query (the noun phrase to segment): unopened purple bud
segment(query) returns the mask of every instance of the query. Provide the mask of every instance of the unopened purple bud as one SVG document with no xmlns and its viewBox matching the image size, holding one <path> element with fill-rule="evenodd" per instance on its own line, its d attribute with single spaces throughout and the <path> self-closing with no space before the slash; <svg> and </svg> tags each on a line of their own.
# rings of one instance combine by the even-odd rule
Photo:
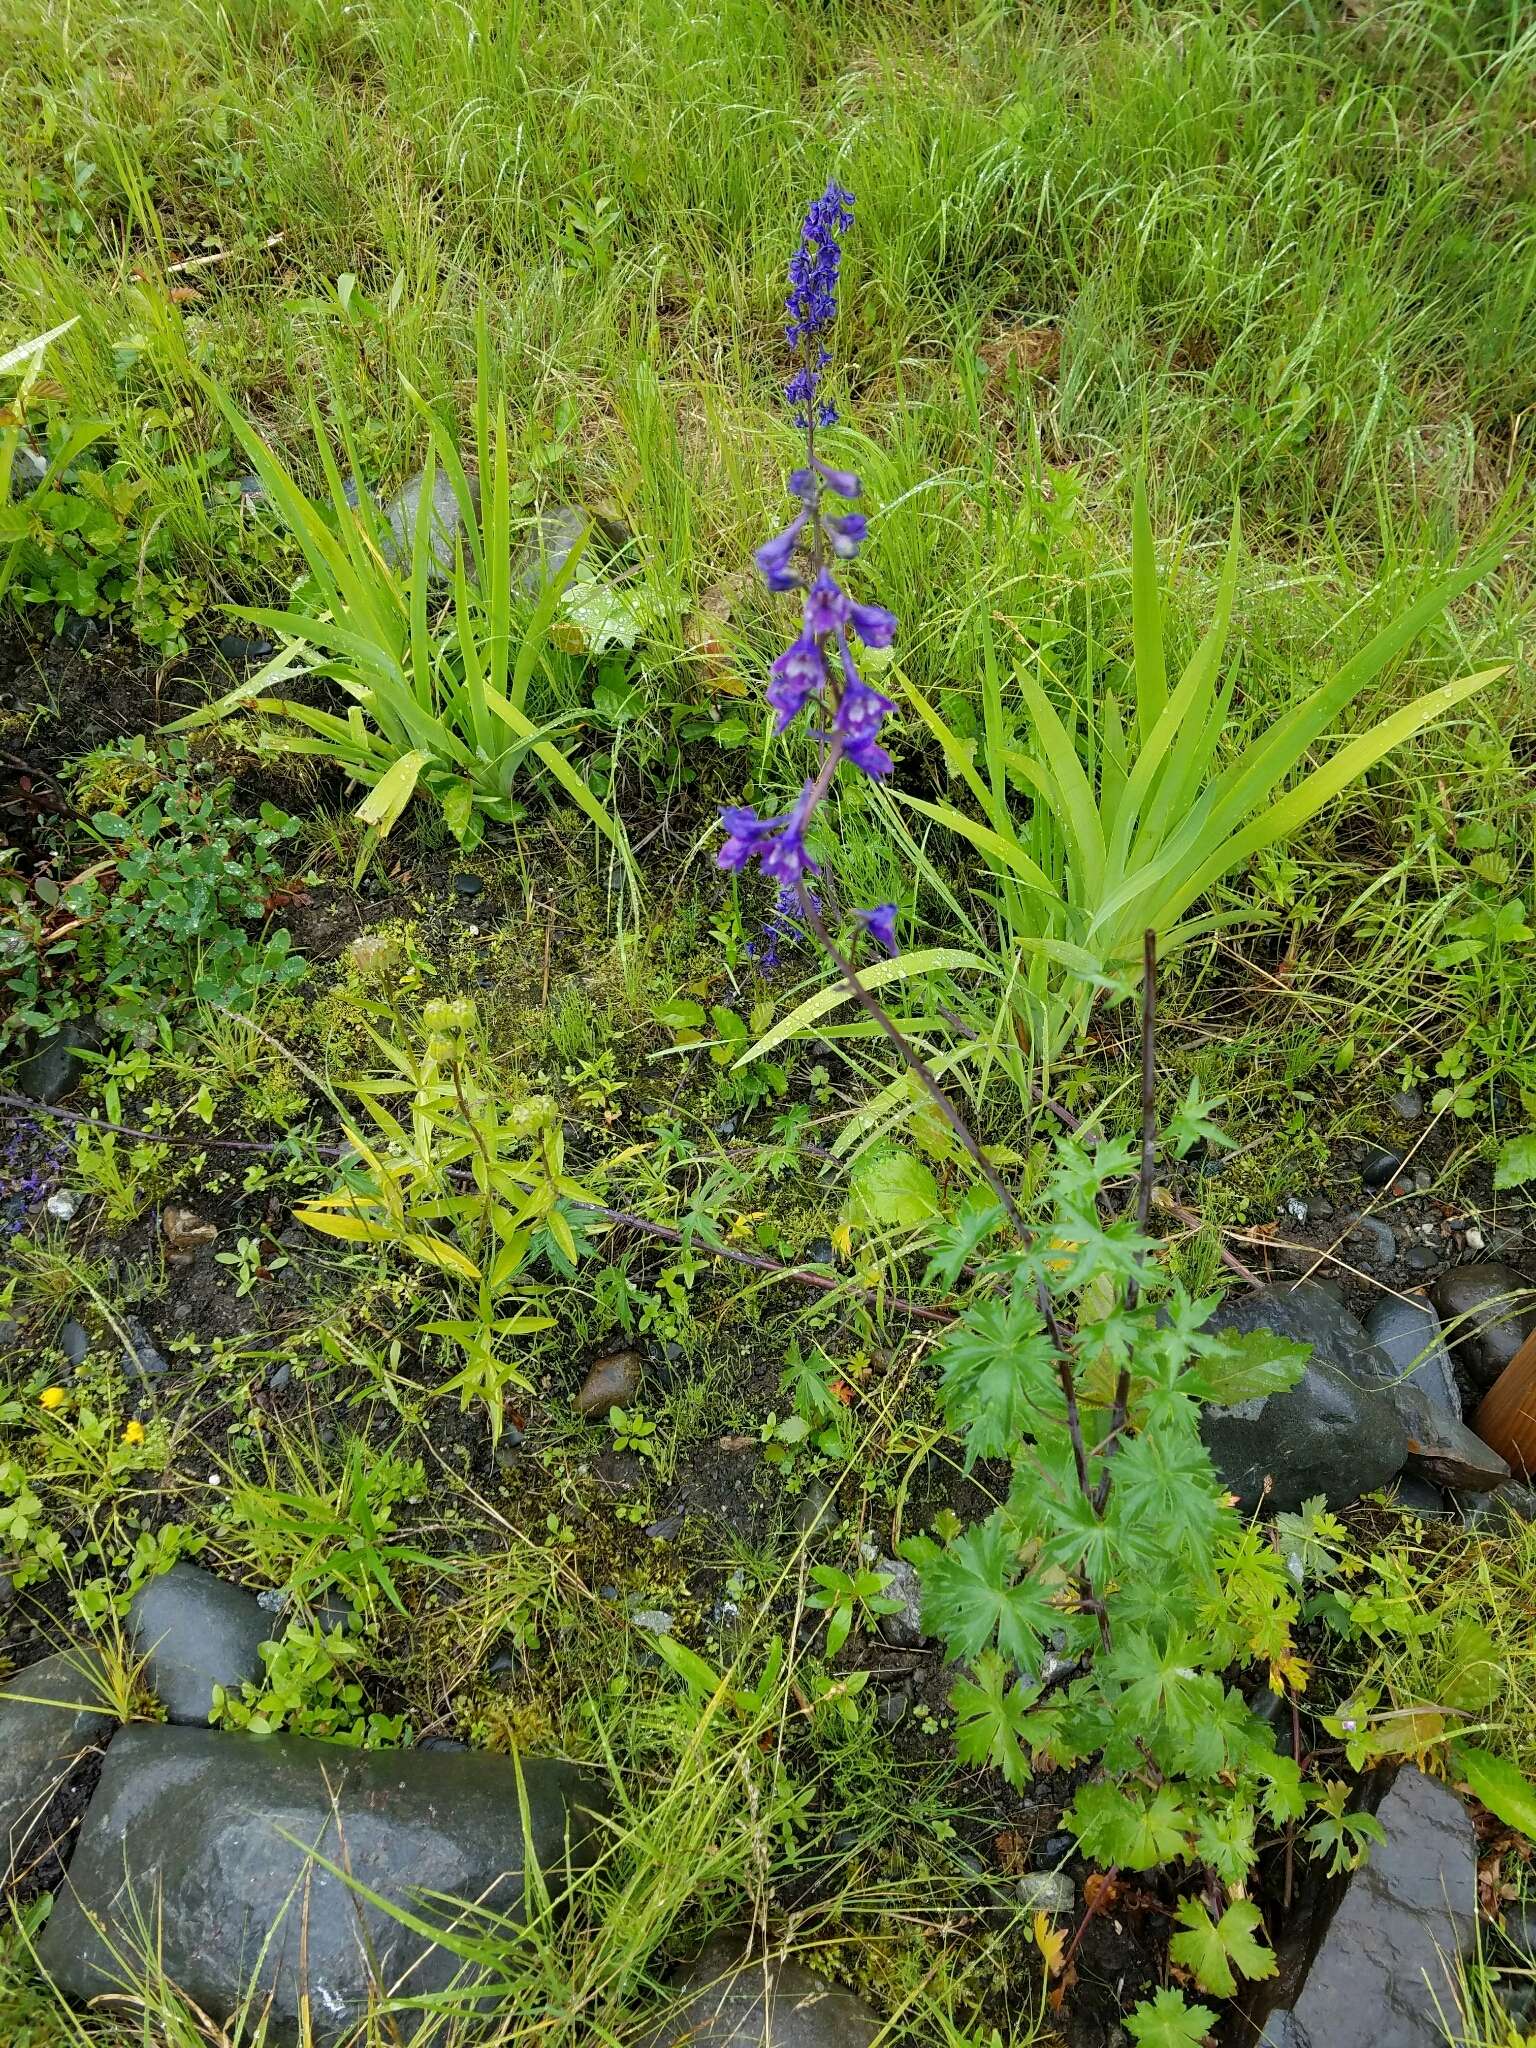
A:
<svg viewBox="0 0 1536 2048">
<path fill-rule="evenodd" d="M 836 469 L 818 460 L 814 465 L 829 489 L 844 499 L 854 499 L 862 494 L 862 483 L 857 475 L 849 471 Z"/>
</svg>

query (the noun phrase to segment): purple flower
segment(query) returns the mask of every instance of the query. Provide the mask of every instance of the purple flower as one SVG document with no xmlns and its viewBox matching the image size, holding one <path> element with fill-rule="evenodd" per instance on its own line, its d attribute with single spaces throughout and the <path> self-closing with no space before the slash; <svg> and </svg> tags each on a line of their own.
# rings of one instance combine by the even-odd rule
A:
<svg viewBox="0 0 1536 2048">
<path fill-rule="evenodd" d="M 720 822 L 727 836 L 717 856 L 717 864 L 727 871 L 739 871 L 760 854 L 780 822 L 776 819 L 762 820 L 752 806 L 729 806 L 722 809 Z"/>
<path fill-rule="evenodd" d="M 835 554 L 841 559 L 853 559 L 867 536 L 867 520 L 864 514 L 856 513 L 824 518 L 822 524 Z"/>
<path fill-rule="evenodd" d="M 772 663 L 772 678 L 764 694 L 777 715 L 774 732 L 782 733 L 803 707 L 809 696 L 820 694 L 825 684 L 827 675 L 824 656 L 817 640 L 803 633 Z"/>
<path fill-rule="evenodd" d="M 869 910 L 855 909 L 855 916 L 869 934 L 887 954 L 894 955 L 898 950 L 896 934 L 897 908 L 892 902 L 875 906 Z"/>
<path fill-rule="evenodd" d="M 762 544 L 755 552 L 754 558 L 769 590 L 784 591 L 798 587 L 800 579 L 792 572 L 791 563 L 796 545 L 809 517 L 809 510 L 802 510 L 784 531 Z"/>
<path fill-rule="evenodd" d="M 824 635 L 835 631 L 847 621 L 852 613 L 850 601 L 828 571 L 823 567 L 807 590 L 804 611 L 804 628 L 807 635 Z"/>
<path fill-rule="evenodd" d="M 789 318 L 785 336 L 791 349 L 805 349 L 807 359 L 786 385 L 786 396 L 795 410 L 796 424 L 808 427 L 813 406 L 818 424 L 830 425 L 837 415 L 829 405 L 817 403 L 820 373 L 830 359 L 824 346 L 818 346 L 814 362 L 810 361 L 809 346 L 830 327 L 836 316 L 836 298 L 841 259 L 840 235 L 852 224 L 852 196 L 833 179 L 807 213 L 802 228 L 801 243 L 789 265 L 790 290 L 785 302 Z"/>
<path fill-rule="evenodd" d="M 885 716 L 894 708 L 891 701 L 864 681 L 854 667 L 846 637 L 840 633 L 839 642 L 844 678 L 841 695 L 832 723 L 833 732 L 842 737 L 844 757 L 866 774 L 879 776 L 889 772 L 893 764 L 890 755 L 879 743 L 879 735 Z"/>
<path fill-rule="evenodd" d="M 850 622 L 854 631 L 863 644 L 872 648 L 888 648 L 894 641 L 897 623 L 893 614 L 882 606 L 854 601 L 850 606 Z"/>
<path fill-rule="evenodd" d="M 755 858 L 760 862 L 762 872 L 792 891 L 802 875 L 818 871 L 805 849 L 803 837 L 813 804 L 814 783 L 807 781 L 792 808 L 780 818 L 761 819 L 751 806 L 725 807 L 720 817 L 727 836 L 717 856 L 717 865 L 729 871 L 739 871 Z"/>
</svg>

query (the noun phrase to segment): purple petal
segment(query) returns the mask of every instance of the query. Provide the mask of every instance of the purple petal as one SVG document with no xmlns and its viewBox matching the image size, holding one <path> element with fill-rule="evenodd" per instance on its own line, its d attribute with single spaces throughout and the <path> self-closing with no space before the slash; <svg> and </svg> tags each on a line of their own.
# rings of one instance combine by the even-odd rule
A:
<svg viewBox="0 0 1536 2048">
<path fill-rule="evenodd" d="M 865 646 L 876 648 L 887 648 L 893 643 L 898 622 L 890 611 L 879 605 L 853 602 L 850 609 L 850 622 L 855 633 Z"/>
<path fill-rule="evenodd" d="M 893 902 L 875 906 L 869 910 L 855 909 L 855 916 L 886 953 L 893 955 L 898 951 L 896 932 L 897 911 Z"/>
<path fill-rule="evenodd" d="M 817 460 L 815 466 L 828 487 L 837 495 L 845 499 L 852 499 L 862 495 L 862 482 L 857 475 L 849 471 L 834 468 Z"/>
<path fill-rule="evenodd" d="M 804 611 L 804 626 L 807 634 L 817 636 L 836 631 L 850 616 L 850 601 L 826 569 L 822 569 L 808 589 Z"/>
<path fill-rule="evenodd" d="M 798 588 L 799 580 L 793 573 L 790 566 L 796 545 L 810 515 L 803 509 L 784 531 L 762 544 L 755 552 L 754 559 L 770 590 L 783 591 Z"/>
</svg>

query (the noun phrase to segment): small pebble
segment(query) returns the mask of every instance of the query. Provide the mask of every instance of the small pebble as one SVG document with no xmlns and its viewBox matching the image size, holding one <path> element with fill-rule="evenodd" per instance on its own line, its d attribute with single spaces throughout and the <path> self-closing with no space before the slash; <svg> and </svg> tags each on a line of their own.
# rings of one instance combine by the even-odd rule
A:
<svg viewBox="0 0 1536 2048">
<path fill-rule="evenodd" d="M 1312 1220 L 1326 1220 L 1336 1215 L 1336 1205 L 1326 1194 L 1317 1194 L 1307 1198 L 1305 1205 L 1307 1219 Z"/>
<path fill-rule="evenodd" d="M 653 1540 L 659 1542 L 673 1542 L 684 1528 L 685 1518 L 684 1514 L 675 1514 L 657 1520 L 646 1526 L 645 1534 Z"/>
<path fill-rule="evenodd" d="M 1423 1105 L 1421 1093 L 1416 1089 L 1405 1089 L 1393 1095 L 1390 1104 L 1393 1111 L 1402 1121 L 1409 1122 L 1415 1121 L 1422 1115 Z"/>
<path fill-rule="evenodd" d="M 1374 1242 L 1379 1259 L 1386 1264 L 1395 1263 L 1397 1256 L 1397 1244 L 1395 1234 L 1381 1219 L 1373 1217 L 1360 1217 L 1354 1226 L 1351 1234 L 1369 1236 Z"/>
<path fill-rule="evenodd" d="M 85 1362 L 91 1348 L 89 1336 L 82 1326 L 74 1321 L 67 1321 L 60 1330 L 58 1337 L 59 1347 L 70 1364 L 77 1367 Z"/>
<path fill-rule="evenodd" d="M 1373 1146 L 1368 1148 L 1361 1171 L 1363 1183 L 1369 1188 L 1379 1190 L 1388 1187 L 1398 1174 L 1403 1164 L 1401 1154 Z"/>
<path fill-rule="evenodd" d="M 1413 1177 L 1413 1182 L 1416 1192 L 1426 1192 L 1433 1186 L 1434 1176 L 1428 1169 L 1420 1168 L 1415 1170 Z"/>
<path fill-rule="evenodd" d="M 1468 1250 L 1474 1252 L 1482 1251 L 1485 1247 L 1486 1242 L 1483 1231 L 1475 1225 L 1465 1230 L 1464 1239 L 1465 1245 Z"/>
<path fill-rule="evenodd" d="M 67 1223 L 71 1221 L 79 1210 L 83 1197 L 79 1192 L 69 1189 L 59 1189 L 48 1197 L 44 1206 L 48 1216 L 56 1221 Z"/>
<path fill-rule="evenodd" d="M 878 1698 L 877 1717 L 881 1725 L 891 1729 L 897 1726 L 907 1717 L 911 1704 L 909 1693 L 904 1687 L 898 1687 L 884 1693 Z"/>
<path fill-rule="evenodd" d="M 453 879 L 453 887 L 457 895 L 464 898 L 475 898 L 484 893 L 485 883 L 480 876 L 468 871 L 456 873 Z"/>
<path fill-rule="evenodd" d="M 268 1389 L 276 1394 L 285 1391 L 292 1382 L 292 1365 L 285 1361 L 274 1368 L 268 1378 Z"/>
<path fill-rule="evenodd" d="M 1057 1916 L 1071 1915 L 1076 1904 L 1076 1888 L 1073 1880 L 1062 1871 L 1046 1870 L 1027 1873 L 1017 1879 L 1016 1888 L 1019 1899 L 1027 1909 Z"/>
<path fill-rule="evenodd" d="M 604 1417 L 615 1407 L 627 1407 L 639 1392 L 643 1370 L 643 1362 L 638 1352 L 626 1350 L 613 1353 L 597 1360 L 589 1370 L 581 1387 L 573 1398 L 572 1405 L 580 1415 L 597 1418 Z"/>
<path fill-rule="evenodd" d="M 1309 1220 L 1310 1206 L 1306 1199 L 1291 1195 L 1284 1198 L 1281 1205 L 1284 1214 L 1294 1223 L 1300 1224 Z"/>
<path fill-rule="evenodd" d="M 633 1625 L 646 1631 L 660 1635 L 670 1635 L 674 1625 L 674 1619 L 670 1611 L 643 1609 L 631 1614 L 630 1618 Z"/>
<path fill-rule="evenodd" d="M 1410 1270 L 1421 1273 L 1433 1270 L 1438 1263 L 1435 1252 L 1426 1245 L 1419 1244 L 1410 1247 L 1405 1256 L 1405 1263 Z"/>
</svg>

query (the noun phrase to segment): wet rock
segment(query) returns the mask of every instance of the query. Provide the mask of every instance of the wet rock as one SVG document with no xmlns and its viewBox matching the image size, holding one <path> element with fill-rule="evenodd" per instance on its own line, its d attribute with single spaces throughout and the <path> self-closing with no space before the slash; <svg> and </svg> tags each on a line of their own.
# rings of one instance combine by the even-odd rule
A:
<svg viewBox="0 0 1536 2048">
<path fill-rule="evenodd" d="M 440 466 L 434 471 L 429 525 L 431 561 L 433 577 L 446 578 L 453 573 L 457 550 L 463 541 L 464 525 L 462 509 L 450 478 Z M 385 553 L 398 572 L 408 570 L 413 559 L 418 513 L 426 480 L 424 470 L 412 477 L 384 509 L 383 516 L 390 534 Z M 470 497 L 477 512 L 479 504 L 478 479 L 469 477 Z"/>
<path fill-rule="evenodd" d="M 1421 1092 L 1416 1089 L 1405 1089 L 1393 1095 L 1390 1101 L 1390 1106 L 1394 1114 L 1403 1122 L 1412 1122 L 1419 1119 L 1423 1112 L 1423 1104 Z"/>
<path fill-rule="evenodd" d="M 560 573 L 588 526 L 587 515 L 574 505 L 557 505 L 541 512 L 533 523 L 523 546 L 514 553 L 512 571 L 515 586 L 531 597 L 536 595 Z"/>
<path fill-rule="evenodd" d="M 887 1728 L 894 1728 L 902 1723 L 910 1711 L 912 1703 L 912 1691 L 909 1681 L 883 1691 L 880 1695 L 877 1704 L 877 1718 L 880 1724 Z"/>
<path fill-rule="evenodd" d="M 610 1354 L 596 1361 L 588 1372 L 582 1385 L 573 1398 L 572 1405 L 579 1414 L 594 1418 L 605 1417 L 612 1408 L 628 1406 L 640 1390 L 643 1373 L 643 1362 L 639 1352 L 625 1350 Z"/>
<path fill-rule="evenodd" d="M 87 1332 L 77 1321 L 67 1321 L 58 1332 L 58 1346 L 70 1364 L 76 1368 L 85 1362 L 91 1350 L 91 1341 Z"/>
<path fill-rule="evenodd" d="M 292 1381 L 293 1375 L 291 1363 L 285 1360 L 273 1368 L 268 1377 L 267 1385 L 270 1392 L 279 1393 L 286 1391 Z"/>
<path fill-rule="evenodd" d="M 460 898 L 472 899 L 484 894 L 485 886 L 483 878 L 471 871 L 460 871 L 453 876 L 453 889 Z"/>
<path fill-rule="evenodd" d="M 1068 1832 L 1061 1831 L 1048 1835 L 1033 1846 L 1032 1853 L 1038 1866 L 1053 1867 L 1060 1864 L 1075 1852 L 1077 1847 L 1076 1838 Z"/>
<path fill-rule="evenodd" d="M 90 1044 L 85 1032 L 74 1023 L 65 1023 L 50 1033 L 14 1072 L 14 1086 L 17 1091 L 41 1103 L 54 1104 L 68 1095 L 77 1083 L 80 1069 L 75 1053 Z"/>
<path fill-rule="evenodd" d="M 1401 1385 L 1414 1388 L 1434 1411 L 1460 1423 L 1463 1417 L 1462 1404 L 1438 1315 L 1426 1299 L 1384 1296 L 1367 1314 L 1364 1331 L 1387 1357 Z"/>
<path fill-rule="evenodd" d="M 900 1601 L 900 1608 L 879 1617 L 878 1630 L 883 1640 L 895 1648 L 916 1648 L 926 1640 L 921 1624 L 921 1588 L 916 1569 L 907 1561 L 880 1557 L 874 1567 L 885 1576 L 884 1596 Z"/>
<path fill-rule="evenodd" d="M 1423 1518 L 1434 1519 L 1447 1519 L 1453 1517 L 1455 1510 L 1448 1506 L 1442 1488 L 1429 1479 L 1411 1471 L 1404 1471 L 1394 1490 L 1394 1500 L 1399 1507 Z"/>
<path fill-rule="evenodd" d="M 1536 1486 L 1525 1482 L 1512 1482 L 1472 1503 L 1467 1509 L 1464 1518 L 1468 1526 L 1485 1529 L 1495 1534 L 1518 1536 L 1523 1524 L 1536 1522 Z"/>
<path fill-rule="evenodd" d="M 1408 1430 L 1392 1393 L 1393 1367 L 1356 1319 L 1316 1283 L 1302 1282 L 1293 1286 L 1265 1288 L 1222 1305 L 1211 1318 L 1210 1327 L 1244 1332 L 1261 1329 L 1314 1348 L 1298 1383 L 1288 1391 L 1203 1411 L 1201 1431 L 1222 1480 L 1246 1508 L 1290 1509 L 1318 1493 L 1338 1507 L 1391 1481 L 1401 1470 L 1408 1453 Z"/>
<path fill-rule="evenodd" d="M 882 2028 L 873 2011 L 855 1994 L 798 1963 L 777 1958 L 751 1960 L 743 1955 L 741 1942 L 723 1938 L 710 1943 L 694 1963 L 674 1976 L 675 2004 L 648 2043 L 648 2048 L 759 2048 L 870 2048 Z"/>
<path fill-rule="evenodd" d="M 276 643 L 266 636 L 231 631 L 217 637 L 215 644 L 219 653 L 232 668 L 256 665 L 268 660 L 276 651 Z"/>
<path fill-rule="evenodd" d="M 198 1566 L 182 1560 L 134 1594 L 129 1611 L 129 1628 L 138 1653 L 147 1658 L 146 1675 L 172 1723 L 207 1726 L 215 1684 L 238 1697 L 243 1681 L 259 1681 L 263 1668 L 259 1647 L 272 1636 L 272 1620 L 255 1595 L 222 1580 Z"/>
<path fill-rule="evenodd" d="M 1514 1357 L 1524 1339 L 1536 1328 L 1536 1291 L 1529 1280 L 1508 1265 L 1490 1263 L 1455 1266 L 1440 1275 L 1430 1293 L 1443 1322 L 1454 1359 L 1479 1395 L 1486 1392 Z"/>
<path fill-rule="evenodd" d="M 49 1848 L 52 1830 L 45 1825 L 54 1794 L 68 1779 L 84 1753 L 104 1743 L 116 1724 L 100 1703 L 100 1667 L 89 1651 L 79 1650 L 54 1655 L 28 1666 L 0 1684 L 0 1888 L 18 1876 Z"/>
<path fill-rule="evenodd" d="M 832 1493 L 822 1480 L 812 1478 L 807 1484 L 796 1506 L 792 1519 L 792 1528 L 798 1536 L 810 1536 L 819 1531 L 829 1530 L 836 1524 L 837 1514 Z"/>
<path fill-rule="evenodd" d="M 673 1542 L 682 1531 L 686 1521 L 686 1516 L 680 1513 L 660 1518 L 645 1526 L 645 1534 L 654 1541 L 664 1543 Z"/>
<path fill-rule="evenodd" d="M 1361 1167 L 1361 1178 L 1367 1189 L 1382 1190 L 1391 1185 L 1403 1167 L 1404 1161 L 1401 1154 L 1383 1147 L 1369 1146 Z"/>
<path fill-rule="evenodd" d="M 167 1362 L 157 1349 L 143 1325 L 133 1318 L 123 1318 L 122 1331 L 126 1339 L 121 1358 L 122 1369 L 128 1379 L 135 1380 L 161 1377 L 168 1369 Z"/>
<path fill-rule="evenodd" d="M 138 1919 L 153 1909 L 166 1978 L 220 2021 L 250 1996 L 252 2010 L 268 2009 L 273 2039 L 293 2039 L 306 2005 L 319 2040 L 332 2039 L 363 2018 L 379 1987 L 394 1987 L 407 1997 L 441 1993 L 460 1974 L 461 1960 L 370 1902 L 368 1891 L 440 1924 L 452 1913 L 441 1898 L 477 1899 L 484 1909 L 520 1918 L 525 1845 L 517 1764 L 506 1757 L 421 1750 L 360 1752 L 286 1735 L 256 1738 L 214 1730 L 150 1725 L 129 1727 L 111 1747 L 71 1868 L 40 1943 L 45 1967 L 65 1994 L 84 2002 L 114 1987 L 122 1970 L 113 1953 L 134 1954 Z M 584 1863 L 599 1789 L 569 1765 L 523 1757 L 532 1847 L 553 1891 L 560 1890 L 569 1828 L 575 1862 Z M 349 1869 L 355 1890 L 307 1853 Z"/>
<path fill-rule="evenodd" d="M 1072 1879 L 1061 1871 L 1037 1871 L 1020 1876 L 1015 1884 L 1018 1896 L 1025 1909 L 1055 1916 L 1071 1915 L 1076 1904 L 1076 1888 Z"/>
<path fill-rule="evenodd" d="M 1390 1227 L 1378 1217 L 1360 1216 L 1351 1227 L 1350 1235 L 1358 1238 L 1362 1237 L 1369 1240 L 1379 1263 L 1389 1266 L 1396 1262 L 1398 1251 L 1396 1236 Z"/>
<path fill-rule="evenodd" d="M 1472 1822 L 1455 1793 L 1415 1769 L 1404 1767 L 1376 1813 L 1387 1838 L 1352 1879 L 1328 1926 L 1284 2026 L 1276 2013 L 1262 2039 L 1274 2048 L 1443 2048 L 1445 2035 L 1436 2017 L 1437 2007 L 1454 2012 L 1456 1958 L 1470 1947 L 1476 1926 L 1476 1870 Z"/>
<path fill-rule="evenodd" d="M 1404 1262 L 1411 1271 L 1421 1274 L 1427 1274 L 1435 1270 L 1439 1263 L 1438 1254 L 1427 1245 L 1413 1245 L 1405 1254 Z"/>
<path fill-rule="evenodd" d="M 1336 1206 L 1332 1199 L 1325 1194 L 1319 1193 L 1305 1198 L 1305 1208 L 1307 1220 L 1325 1221 L 1336 1215 Z"/>
<path fill-rule="evenodd" d="M 1429 1415 L 1422 1426 L 1409 1430 L 1410 1466 L 1434 1482 L 1459 1492 L 1488 1493 L 1505 1484 L 1512 1475 L 1507 1461 L 1467 1426 L 1442 1415 Z"/>
</svg>

